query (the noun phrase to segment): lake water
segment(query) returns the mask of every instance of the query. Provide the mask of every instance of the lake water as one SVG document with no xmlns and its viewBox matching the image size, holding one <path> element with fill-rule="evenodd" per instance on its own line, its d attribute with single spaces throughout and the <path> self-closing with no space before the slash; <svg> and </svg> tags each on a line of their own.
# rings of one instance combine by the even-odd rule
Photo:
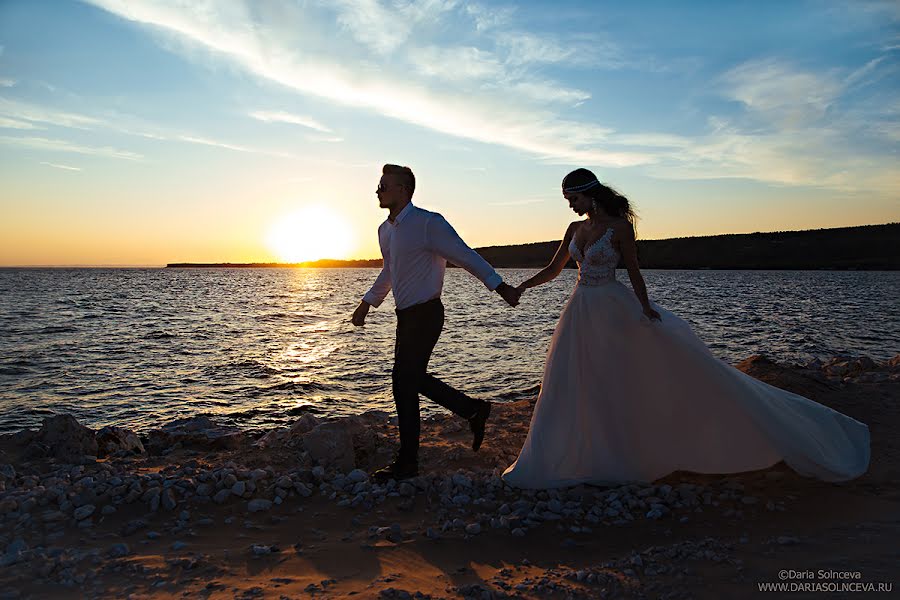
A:
<svg viewBox="0 0 900 600">
<path fill-rule="evenodd" d="M 371 310 L 366 327 L 356 328 L 349 323 L 350 314 L 378 272 L 369 269 L 1 269 L 0 286 L 0 433 L 37 426 L 44 415 L 66 411 L 93 427 L 119 423 L 142 431 L 176 418 L 204 413 L 247 429 L 292 422 L 303 410 L 322 415 L 356 414 L 372 408 L 393 411 L 390 383 L 395 318 L 391 296 L 379 309 Z M 689 321 L 717 356 L 733 364 L 757 352 L 790 363 L 847 354 L 886 359 L 900 351 L 900 272 L 765 271 L 646 271 L 650 298 Z M 576 272 L 568 269 L 552 283 L 526 292 L 521 305 L 513 310 L 464 271 L 450 269 L 445 284 L 446 325 L 431 362 L 433 373 L 471 395 L 500 402 L 536 395 L 545 354 L 559 314 L 575 283 Z M 506 281 L 516 284 L 534 273 L 532 269 L 500 269 Z M 423 416 L 443 410 L 423 399 Z"/>
</svg>

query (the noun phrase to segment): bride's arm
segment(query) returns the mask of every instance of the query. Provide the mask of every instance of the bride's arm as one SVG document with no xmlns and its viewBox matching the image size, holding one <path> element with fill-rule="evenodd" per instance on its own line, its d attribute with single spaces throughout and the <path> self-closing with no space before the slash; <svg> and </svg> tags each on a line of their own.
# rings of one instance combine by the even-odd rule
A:
<svg viewBox="0 0 900 600">
<path fill-rule="evenodd" d="M 541 285 L 550 281 L 557 277 L 565 266 L 569 259 L 570 255 L 568 248 L 578 224 L 577 222 L 569 225 L 563 239 L 552 260 L 547 266 L 530 278 L 523 282 L 517 287 L 520 291 Z"/>
<path fill-rule="evenodd" d="M 642 305 L 644 314 L 651 319 L 660 320 L 660 315 L 650 305 L 645 282 L 639 268 L 634 230 L 630 222 L 620 227 L 616 227 L 615 234 L 618 239 L 620 252 L 631 282 L 633 291 Z"/>
</svg>

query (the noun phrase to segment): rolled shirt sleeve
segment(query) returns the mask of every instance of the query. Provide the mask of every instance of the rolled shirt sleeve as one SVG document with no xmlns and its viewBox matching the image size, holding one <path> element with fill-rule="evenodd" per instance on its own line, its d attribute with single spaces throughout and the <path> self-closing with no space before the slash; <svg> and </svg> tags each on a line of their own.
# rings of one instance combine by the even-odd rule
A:
<svg viewBox="0 0 900 600">
<path fill-rule="evenodd" d="M 463 268 L 484 283 L 489 290 L 495 290 L 502 281 L 501 277 L 487 261 L 465 243 L 443 216 L 435 213 L 431 217 L 426 226 L 426 244 L 430 249 L 450 262 Z"/>
</svg>

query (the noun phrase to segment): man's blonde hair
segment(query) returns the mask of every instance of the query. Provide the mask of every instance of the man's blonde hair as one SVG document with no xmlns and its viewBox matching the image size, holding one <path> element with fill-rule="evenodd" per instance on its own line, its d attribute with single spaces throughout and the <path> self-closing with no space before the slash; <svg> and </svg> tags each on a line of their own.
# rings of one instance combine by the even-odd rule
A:
<svg viewBox="0 0 900 600">
<path fill-rule="evenodd" d="M 410 192 L 410 198 L 413 194 L 416 186 L 415 177 L 410 167 L 391 164 L 385 164 L 381 173 L 386 174 L 399 176 L 401 184 L 406 186 Z"/>
</svg>

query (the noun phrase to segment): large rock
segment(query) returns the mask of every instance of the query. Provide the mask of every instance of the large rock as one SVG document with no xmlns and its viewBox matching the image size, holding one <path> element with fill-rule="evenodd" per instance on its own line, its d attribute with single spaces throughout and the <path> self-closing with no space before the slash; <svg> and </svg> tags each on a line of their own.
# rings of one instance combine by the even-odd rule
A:
<svg viewBox="0 0 900 600">
<path fill-rule="evenodd" d="M 179 443 L 184 447 L 204 449 L 234 449 L 239 447 L 245 438 L 245 433 L 235 427 L 221 425 L 204 416 L 197 416 L 173 421 L 158 429 L 150 431 L 148 435 L 148 442 L 149 450 L 153 453 L 161 453 Z"/>
<path fill-rule="evenodd" d="M 290 429 L 286 427 L 279 427 L 271 430 L 254 442 L 253 446 L 261 449 L 274 448 L 279 448 L 285 446 L 289 440 L 290 436 Z"/>
<path fill-rule="evenodd" d="M 71 414 L 60 414 L 44 418 L 41 429 L 37 432 L 36 441 L 46 446 L 50 454 L 59 459 L 71 461 L 76 461 L 85 455 L 96 456 L 98 449 L 94 431 L 80 424 Z"/>
<path fill-rule="evenodd" d="M 254 442 L 254 446 L 262 449 L 271 448 L 281 448 L 295 445 L 301 439 L 302 435 L 306 434 L 322 422 L 312 414 L 306 413 L 288 427 L 279 427 L 271 430 Z"/>
<path fill-rule="evenodd" d="M 336 421 L 319 425 L 302 436 L 302 443 L 311 457 L 323 466 L 336 468 L 344 472 L 348 472 L 355 468 L 355 459 L 352 432 L 342 421 Z"/>
<path fill-rule="evenodd" d="M 351 416 L 318 425 L 302 436 L 303 444 L 310 456 L 320 464 L 340 469 L 344 472 L 349 472 L 359 464 L 367 463 L 368 457 L 375 454 L 377 439 L 368 419 L 362 416 Z"/>
<path fill-rule="evenodd" d="M 120 427 L 111 426 L 107 426 L 100 429 L 95 436 L 98 446 L 98 456 L 108 456 L 122 451 L 137 454 L 144 454 L 146 451 L 138 435 L 132 430 Z"/>
<path fill-rule="evenodd" d="M 307 413 L 302 415 L 299 419 L 292 424 L 290 428 L 290 434 L 293 436 L 301 436 L 321 424 L 321 420 L 311 414 Z"/>
</svg>

